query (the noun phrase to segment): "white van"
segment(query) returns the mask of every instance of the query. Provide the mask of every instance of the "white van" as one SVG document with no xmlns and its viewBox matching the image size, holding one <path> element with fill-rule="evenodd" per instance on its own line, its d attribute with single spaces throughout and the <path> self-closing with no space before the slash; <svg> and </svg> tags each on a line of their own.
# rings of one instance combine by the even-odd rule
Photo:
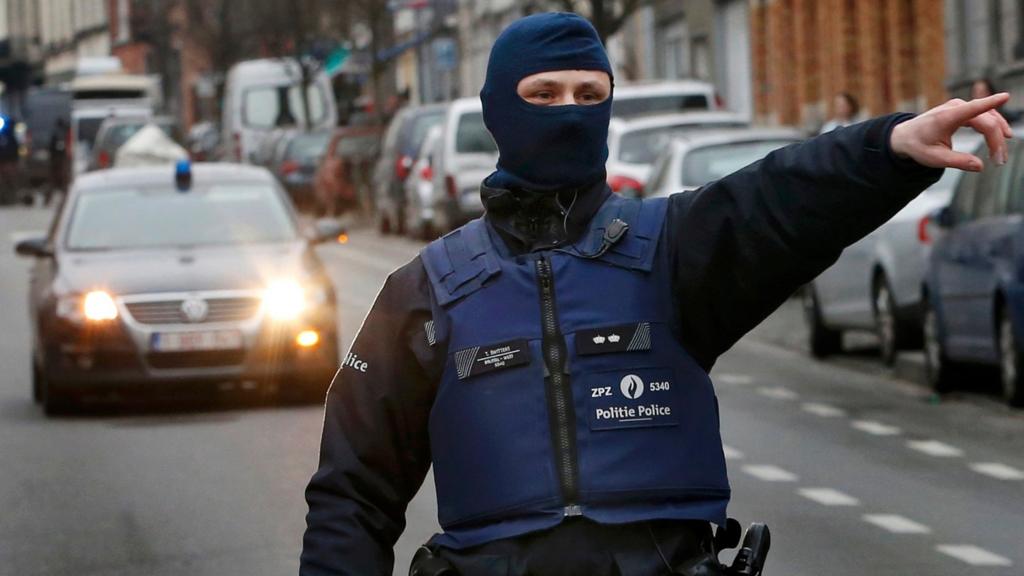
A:
<svg viewBox="0 0 1024 576">
<path fill-rule="evenodd" d="M 304 109 L 301 85 L 301 70 L 298 63 L 291 59 L 260 59 L 237 63 L 228 72 L 225 88 L 222 119 L 223 145 L 227 161 L 253 163 L 255 153 L 266 135 L 277 128 L 304 125 Z M 326 74 L 319 72 L 309 86 L 308 96 L 311 130 L 329 130 L 337 124 L 337 109 L 330 82 Z"/>
<path fill-rule="evenodd" d="M 433 168 L 434 230 L 444 234 L 482 214 L 484 210 L 479 191 L 482 180 L 495 170 L 498 154 L 496 143 L 484 123 L 480 97 L 467 97 L 455 100 L 448 106 L 442 125 L 442 132 L 435 145 L 435 164 Z"/>
<path fill-rule="evenodd" d="M 73 177 L 87 170 L 92 156 L 92 147 L 100 125 L 107 118 L 113 116 L 152 116 L 158 97 L 158 86 L 151 77 L 114 73 L 77 77 L 70 83 L 71 103 L 70 129 L 71 135 L 71 148 L 68 153 L 71 159 L 71 173 Z"/>
</svg>

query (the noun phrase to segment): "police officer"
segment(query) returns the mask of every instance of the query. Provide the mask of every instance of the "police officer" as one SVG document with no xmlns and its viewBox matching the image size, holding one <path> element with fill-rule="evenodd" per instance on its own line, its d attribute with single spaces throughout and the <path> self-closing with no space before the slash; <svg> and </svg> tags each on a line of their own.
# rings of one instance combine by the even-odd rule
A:
<svg viewBox="0 0 1024 576">
<path fill-rule="evenodd" d="M 1010 129 L 993 109 L 1008 100 L 1005 94 L 971 102 L 951 101 L 922 115 L 894 114 L 841 129 L 789 147 L 700 190 L 663 199 L 631 200 L 612 194 L 605 183 L 606 140 L 612 101 L 612 70 L 596 32 L 583 18 L 569 14 L 540 14 L 513 22 L 494 43 L 481 96 L 486 124 L 500 149 L 497 169 L 480 186 L 487 215 L 434 242 L 387 279 L 328 395 L 319 466 L 306 491 L 309 510 L 300 567 L 302 575 L 391 575 L 394 545 L 404 528 L 404 511 L 433 463 L 442 532 L 426 545 L 434 559 L 461 575 L 651 576 L 671 573 L 711 548 L 711 523 L 724 524 L 730 493 L 720 439 L 717 401 L 708 374 L 718 356 L 838 257 L 842 249 L 884 222 L 950 167 L 980 171 L 981 159 L 949 150 L 950 135 L 963 124 L 984 133 L 993 159 L 1004 163 Z"/>
</svg>

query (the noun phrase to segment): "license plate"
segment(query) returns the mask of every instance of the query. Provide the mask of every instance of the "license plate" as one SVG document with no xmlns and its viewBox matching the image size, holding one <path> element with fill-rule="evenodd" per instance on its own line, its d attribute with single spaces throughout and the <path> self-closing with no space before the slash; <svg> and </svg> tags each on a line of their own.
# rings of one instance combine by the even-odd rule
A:
<svg viewBox="0 0 1024 576">
<path fill-rule="evenodd" d="M 221 350 L 238 349 L 243 347 L 242 334 L 236 330 L 221 330 L 219 331 L 175 332 L 154 333 L 151 337 L 151 349 L 160 352 L 194 351 L 201 350 Z"/>
</svg>

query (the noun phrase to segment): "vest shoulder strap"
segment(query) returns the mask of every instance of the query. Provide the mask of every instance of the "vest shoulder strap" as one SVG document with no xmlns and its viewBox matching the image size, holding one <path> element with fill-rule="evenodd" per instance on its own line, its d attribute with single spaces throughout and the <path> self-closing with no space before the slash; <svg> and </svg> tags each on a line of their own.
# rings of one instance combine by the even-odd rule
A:
<svg viewBox="0 0 1024 576">
<path fill-rule="evenodd" d="M 576 252 L 580 254 L 594 254 L 601 250 L 606 229 L 613 220 L 618 219 L 627 223 L 629 227 L 624 237 L 601 256 L 599 260 L 623 268 L 648 272 L 652 270 L 658 242 L 661 236 L 668 204 L 667 198 L 629 199 L 613 194 L 604 204 L 593 219 L 589 231 L 575 246 Z"/>
<path fill-rule="evenodd" d="M 420 255 L 433 289 L 435 299 L 439 305 L 445 306 L 476 291 L 489 279 L 500 272 L 501 268 L 483 219 L 478 218 L 439 239 L 433 241 L 422 250 Z"/>
</svg>

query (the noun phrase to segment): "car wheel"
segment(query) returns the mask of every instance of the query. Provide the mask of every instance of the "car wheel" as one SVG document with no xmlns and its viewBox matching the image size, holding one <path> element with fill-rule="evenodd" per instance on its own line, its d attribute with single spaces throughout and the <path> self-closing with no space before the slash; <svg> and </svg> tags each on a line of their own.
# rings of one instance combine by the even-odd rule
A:
<svg viewBox="0 0 1024 576">
<path fill-rule="evenodd" d="M 390 220 L 385 214 L 381 213 L 378 219 L 378 226 L 379 232 L 383 235 L 390 235 L 392 227 Z"/>
<path fill-rule="evenodd" d="M 1024 370 L 1022 370 L 1022 357 L 1019 344 L 1017 341 L 1009 313 L 1004 310 L 1000 313 L 999 326 L 1000 367 L 1002 387 L 1004 398 L 1010 406 L 1019 407 L 1024 406 Z"/>
<path fill-rule="evenodd" d="M 879 339 L 880 354 L 884 363 L 889 366 L 894 364 L 903 339 L 902 328 L 896 316 L 894 300 L 888 282 L 882 277 L 876 283 L 874 298 L 874 311 L 876 331 Z"/>
<path fill-rule="evenodd" d="M 841 352 L 842 348 L 842 332 L 832 329 L 824 325 L 820 308 L 816 294 L 812 285 L 807 285 L 804 290 L 802 299 L 805 319 L 809 334 L 809 347 L 812 355 L 817 358 L 823 358 Z"/>
<path fill-rule="evenodd" d="M 954 374 L 956 367 L 954 363 L 948 359 L 940 336 L 939 321 L 936 310 L 931 302 L 926 300 L 924 304 L 923 329 L 923 344 L 925 360 L 925 372 L 928 385 L 937 393 L 944 393 L 953 389 Z"/>
</svg>

